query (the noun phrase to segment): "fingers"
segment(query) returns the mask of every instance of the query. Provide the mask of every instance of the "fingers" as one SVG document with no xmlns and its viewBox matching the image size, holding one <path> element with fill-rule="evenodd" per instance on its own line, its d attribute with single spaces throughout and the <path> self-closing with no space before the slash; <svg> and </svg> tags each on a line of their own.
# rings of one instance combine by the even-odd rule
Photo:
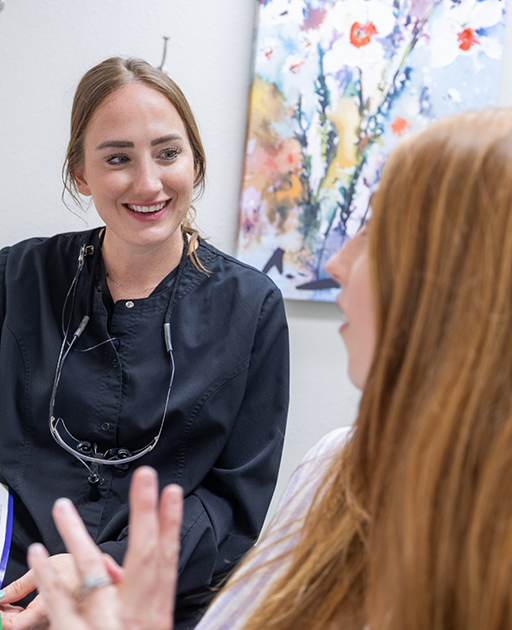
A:
<svg viewBox="0 0 512 630">
<path fill-rule="evenodd" d="M 131 616 L 138 615 L 139 611 L 146 610 L 148 606 L 148 599 L 153 597 L 154 584 L 156 580 L 157 555 L 159 530 L 157 509 L 158 505 L 158 482 L 156 473 L 153 469 L 144 466 L 137 469 L 133 474 L 130 491 L 129 543 L 124 563 L 125 573 L 122 586 L 123 597 L 129 604 Z"/>
<path fill-rule="evenodd" d="M 130 488 L 130 510 L 129 525 L 130 539 L 132 542 L 132 548 L 137 548 L 137 553 L 143 553 L 148 550 L 148 542 L 156 542 L 158 530 L 157 514 L 158 500 L 158 478 L 155 470 L 146 466 L 139 468 L 134 472 Z"/>
<path fill-rule="evenodd" d="M 52 627 L 56 630 L 89 630 L 87 626 L 76 613 L 75 602 L 71 597 L 68 590 L 61 580 L 49 561 L 46 549 L 41 544 L 34 544 L 28 549 L 28 562 L 33 571 L 41 594 L 34 600 L 33 605 L 41 596 L 44 600 L 46 610 L 52 622 Z M 19 622 L 22 616 L 30 612 L 28 608 L 23 614 L 22 612 L 11 627 L 20 630 L 24 628 L 33 628 L 37 625 L 22 626 Z"/>
<path fill-rule="evenodd" d="M 125 570 L 122 586 L 122 610 L 128 619 L 140 621 L 140 628 L 150 628 L 154 630 L 163 630 L 170 627 L 171 622 L 175 588 L 182 506 L 182 490 L 177 486 L 168 486 L 162 493 L 160 509 L 158 506 L 158 481 L 155 471 L 146 467 L 141 467 L 134 473 L 130 496 L 130 526 L 129 545 L 124 564 Z"/>
<path fill-rule="evenodd" d="M 55 522 L 68 550 L 72 555 L 81 584 L 87 578 L 101 579 L 109 577 L 105 564 L 104 555 L 95 544 L 89 535 L 84 524 L 72 503 L 67 499 L 60 499 L 54 504 L 53 513 Z M 119 615 L 117 594 L 114 586 L 103 586 L 89 590 L 80 604 L 79 609 L 85 627 L 92 629 L 99 628 L 106 630 L 119 627 L 118 622 Z M 77 615 L 76 600 L 70 596 L 68 587 L 67 596 L 68 611 L 72 608 Z M 49 612 L 52 623 L 55 618 L 54 611 Z M 101 616 L 97 612 L 101 610 Z"/>
<path fill-rule="evenodd" d="M 123 569 L 109 554 L 103 553 L 103 559 L 107 573 L 110 577 L 114 585 L 118 584 L 122 580 L 124 573 Z"/>
<path fill-rule="evenodd" d="M 159 528 L 160 537 L 159 552 L 160 561 L 159 580 L 161 587 L 158 593 L 160 598 L 155 603 L 155 609 L 162 612 L 169 618 L 173 618 L 177 576 L 177 569 L 179 557 L 181 528 L 183 507 L 183 494 L 180 486 L 172 485 L 164 488 L 161 498 Z"/>
<path fill-rule="evenodd" d="M 173 554 L 179 546 L 179 535 L 182 521 L 183 505 L 183 493 L 181 487 L 177 485 L 169 485 L 162 491 L 160 510 L 160 530 L 161 544 L 165 549 L 169 549 L 173 548 Z"/>
<path fill-rule="evenodd" d="M 32 571 L 29 571 L 17 580 L 6 586 L 3 590 L 3 596 L 1 600 L 1 604 L 5 604 L 19 601 L 21 599 L 36 589 L 36 585 Z"/>
<path fill-rule="evenodd" d="M 10 626 L 6 626 L 5 630 L 34 630 L 48 627 L 48 615 L 42 598 L 38 595 L 29 605 L 26 609 L 21 612 L 14 618 L 13 618 Z"/>
<path fill-rule="evenodd" d="M 89 535 L 81 518 L 70 500 L 64 498 L 58 500 L 55 504 L 53 510 L 53 517 L 58 530 L 65 544 L 67 549 L 73 556 L 78 573 L 81 579 L 87 574 L 100 571 L 97 575 L 105 575 L 106 573 L 102 558 L 102 554 Z"/>
<path fill-rule="evenodd" d="M 15 619 L 20 613 L 24 612 L 24 608 L 17 606 L 13 606 L 9 604 L 4 605 L 0 605 L 0 615 L 4 630 L 9 630 L 13 627 L 12 623 Z"/>
<path fill-rule="evenodd" d="M 46 604 L 48 614 L 56 630 L 103 630 L 133 627 L 139 630 L 168 630 L 171 626 L 176 581 L 182 511 L 182 491 L 177 485 L 164 488 L 159 507 L 158 502 L 158 480 L 155 470 L 142 466 L 134 472 L 130 493 L 130 530 L 128 550 L 123 570 L 110 558 L 101 553 L 88 534 L 83 523 L 71 502 L 61 498 L 54 506 L 53 514 L 58 529 L 73 559 L 81 581 L 87 576 L 104 577 L 109 575 L 118 587 L 108 586 L 91 591 L 78 608 L 70 593 L 69 587 L 50 563 L 58 561 L 56 556 L 50 559 L 41 545 L 31 546 L 29 557 L 33 589 L 37 583 Z M 64 554 L 69 561 L 71 556 Z"/>
</svg>

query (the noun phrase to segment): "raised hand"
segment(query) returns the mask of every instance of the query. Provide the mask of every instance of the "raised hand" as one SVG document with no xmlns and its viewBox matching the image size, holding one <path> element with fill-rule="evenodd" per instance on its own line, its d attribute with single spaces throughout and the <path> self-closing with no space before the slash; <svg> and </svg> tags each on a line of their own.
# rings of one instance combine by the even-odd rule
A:
<svg viewBox="0 0 512 630">
<path fill-rule="evenodd" d="M 129 544 L 122 572 L 111 559 L 106 559 L 90 537 L 72 503 L 66 499 L 60 499 L 55 505 L 53 513 L 57 527 L 74 561 L 81 585 L 77 595 L 73 596 L 53 566 L 44 546 L 37 544 L 29 548 L 28 560 L 53 629 L 61 630 L 171 630 L 172 624 L 182 509 L 182 490 L 177 486 L 168 486 L 163 490 L 159 506 L 157 474 L 152 468 L 142 467 L 134 472 L 130 493 L 130 523 Z"/>
</svg>

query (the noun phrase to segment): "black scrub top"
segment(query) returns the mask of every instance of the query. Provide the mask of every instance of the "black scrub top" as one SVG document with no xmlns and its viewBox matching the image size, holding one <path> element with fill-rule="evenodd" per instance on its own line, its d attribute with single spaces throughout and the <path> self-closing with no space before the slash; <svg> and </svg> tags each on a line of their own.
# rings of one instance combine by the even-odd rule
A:
<svg viewBox="0 0 512 630">
<path fill-rule="evenodd" d="M 31 542 L 42 542 L 52 555 L 66 551 L 51 518 L 52 504 L 61 496 L 69 497 L 75 504 L 92 537 L 102 550 L 121 562 L 127 547 L 128 491 L 132 470 L 139 465 L 152 465 L 159 473 L 160 486 L 175 482 L 183 487 L 185 497 L 176 610 L 176 629 L 191 628 L 215 585 L 239 560 L 258 536 L 275 486 L 282 449 L 289 394 L 288 332 L 281 293 L 267 276 L 201 241 L 196 253 L 209 274 L 200 271 L 187 259 L 175 300 L 171 323 L 175 363 L 174 382 L 161 438 L 155 449 L 124 470 L 102 466 L 99 496 L 91 494 L 87 468 L 52 440 L 48 425 L 49 403 L 58 354 L 63 339 L 62 324 L 66 296 L 76 273 L 81 245 L 98 243 L 98 230 L 25 241 L 0 251 L 0 481 L 9 487 L 14 499 L 13 537 L 4 586 L 27 572 L 26 551 Z M 91 321 L 65 361 L 56 399 L 55 416 L 63 418 L 69 431 L 78 439 L 96 443 L 99 451 L 122 447 L 134 451 L 147 445 L 159 432 L 171 370 L 164 342 L 163 323 L 176 273 L 172 272 L 146 299 L 111 301 L 105 282 L 89 281 L 90 263 L 79 274 L 74 305 L 69 300 L 64 315 L 73 333 L 86 313 L 88 294 L 92 295 Z"/>
</svg>

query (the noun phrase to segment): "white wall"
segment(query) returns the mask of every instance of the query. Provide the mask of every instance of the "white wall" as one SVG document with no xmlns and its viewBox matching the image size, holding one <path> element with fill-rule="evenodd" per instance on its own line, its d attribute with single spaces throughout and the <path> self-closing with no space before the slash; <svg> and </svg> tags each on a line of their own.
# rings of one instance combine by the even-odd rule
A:
<svg viewBox="0 0 512 630">
<path fill-rule="evenodd" d="M 241 177 L 256 0 L 91 0 L 76 2 L 61 0 L 5 0 L 5 8 L 0 14 L 0 247 L 33 235 L 47 235 L 66 230 L 81 230 L 99 223 L 92 208 L 84 218 L 73 215 L 62 205 L 60 172 L 67 140 L 69 113 L 74 89 L 85 70 L 111 55 L 140 56 L 154 65 L 160 65 L 164 36 L 170 36 L 166 70 L 184 90 L 197 117 L 207 153 L 208 165 L 208 189 L 199 205 L 198 225 L 217 247 L 233 254 L 237 227 L 237 208 Z M 291 338 L 292 380 L 290 417 L 279 491 L 304 453 L 319 437 L 332 428 L 351 423 L 356 413 L 358 394 L 346 377 L 346 355 L 337 334 L 339 319 L 335 305 L 287 301 Z M 512 104 L 512 53 L 506 52 L 500 96 L 501 104 Z"/>
</svg>

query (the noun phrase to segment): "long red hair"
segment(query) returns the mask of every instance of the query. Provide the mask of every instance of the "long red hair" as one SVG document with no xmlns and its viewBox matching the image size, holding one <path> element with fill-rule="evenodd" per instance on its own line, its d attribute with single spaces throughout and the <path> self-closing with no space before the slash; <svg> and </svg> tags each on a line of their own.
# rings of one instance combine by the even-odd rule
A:
<svg viewBox="0 0 512 630">
<path fill-rule="evenodd" d="M 402 142 L 387 161 L 378 190 L 372 200 L 372 217 L 369 232 L 369 256 L 376 299 L 377 347 L 351 440 L 332 465 L 323 486 L 309 512 L 299 542 L 289 557 L 290 566 L 271 588 L 264 604 L 252 613 L 243 630 L 362 629 L 367 624 L 371 630 L 498 630 L 512 627 L 512 110 L 492 109 L 444 119 Z"/>
</svg>

